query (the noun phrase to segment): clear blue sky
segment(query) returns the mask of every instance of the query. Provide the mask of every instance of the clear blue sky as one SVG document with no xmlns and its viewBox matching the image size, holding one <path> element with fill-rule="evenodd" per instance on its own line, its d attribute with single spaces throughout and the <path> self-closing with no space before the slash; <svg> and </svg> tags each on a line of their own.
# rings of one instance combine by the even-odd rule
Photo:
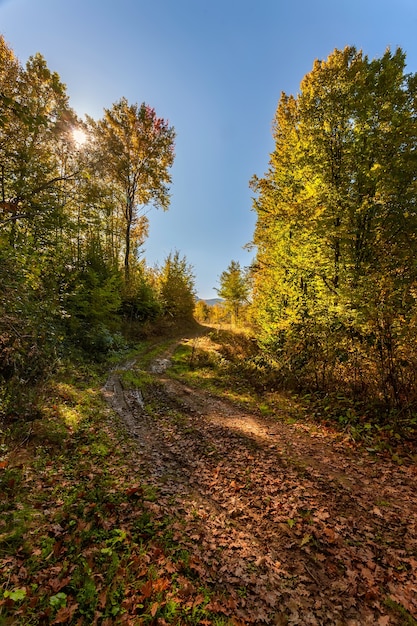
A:
<svg viewBox="0 0 417 626">
<path fill-rule="evenodd" d="M 408 71 L 417 72 L 417 0 L 49 0 L 0 0 L 0 31 L 23 64 L 31 54 L 41 51 L 51 70 L 56 71 L 67 86 L 71 105 L 82 118 L 87 113 L 98 120 L 103 111 L 124 95 L 130 102 L 149 103 L 175 127 L 177 135 L 171 206 L 168 213 L 152 211 L 150 235 L 144 249 L 148 264 L 161 263 L 170 251 L 179 250 L 194 268 L 198 296 L 206 298 L 214 297 L 220 274 L 234 259 L 246 267 L 254 254 L 242 248 L 253 236 L 255 219 L 248 182 L 253 174 L 263 175 L 272 149 L 271 124 L 281 91 L 296 94 L 302 78 L 312 67 L 315 58 L 325 58 L 335 49 L 353 44 L 371 57 L 381 56 L 387 47 L 402 47 L 407 55 Z"/>
</svg>

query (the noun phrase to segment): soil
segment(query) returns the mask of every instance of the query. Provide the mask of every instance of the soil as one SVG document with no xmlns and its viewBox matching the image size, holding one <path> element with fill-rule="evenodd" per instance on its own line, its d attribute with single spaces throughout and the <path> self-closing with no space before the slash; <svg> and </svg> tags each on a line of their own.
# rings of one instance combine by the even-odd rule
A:
<svg viewBox="0 0 417 626">
<path fill-rule="evenodd" d="M 237 624 L 287 624 L 347 626 L 413 624 L 417 618 L 417 468 L 415 464 L 400 464 L 368 452 L 336 431 L 310 423 L 293 423 L 248 412 L 217 396 L 169 377 L 169 357 L 168 353 L 153 362 L 150 368 L 156 383 L 145 390 L 124 390 L 116 372 L 111 374 L 105 388 L 105 394 L 110 404 L 121 417 L 130 436 L 136 443 L 133 468 L 142 482 L 156 487 L 158 498 L 146 504 L 157 519 L 172 517 L 172 540 L 188 557 L 187 565 L 202 585 L 217 591 L 208 608 L 225 613 Z M 137 369 L 141 364 L 131 361 L 124 367 Z"/>
</svg>

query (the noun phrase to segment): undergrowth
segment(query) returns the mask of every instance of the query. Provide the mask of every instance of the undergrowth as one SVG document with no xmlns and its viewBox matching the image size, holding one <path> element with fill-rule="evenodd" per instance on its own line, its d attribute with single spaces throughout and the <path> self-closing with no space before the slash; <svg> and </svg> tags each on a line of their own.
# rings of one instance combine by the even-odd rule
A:
<svg viewBox="0 0 417 626">
<path fill-rule="evenodd" d="M 29 421 L 16 413 L 11 421 L 1 425 L 0 438 L 0 626 L 63 624 L 80 626 L 122 624 L 203 624 L 220 626 L 231 623 L 224 614 L 217 612 L 214 591 L 201 586 L 190 555 L 179 549 L 172 537 L 171 520 L 157 516 L 154 506 L 158 499 L 157 491 L 143 483 L 140 476 L 131 473 L 133 448 L 120 424 L 105 403 L 100 392 L 105 372 L 112 364 L 77 364 L 60 371 L 44 386 Z M 369 449 L 388 454 L 403 463 L 404 441 L 393 420 L 378 421 L 367 406 L 339 396 L 291 393 L 274 389 L 271 369 L 259 360 L 256 345 L 247 335 L 219 331 L 181 343 L 173 356 L 169 375 L 177 376 L 191 385 L 198 385 L 273 419 L 318 421 L 338 428 L 345 434 L 364 443 Z M 150 384 L 146 368 L 152 359 L 166 351 L 169 341 L 144 342 L 132 353 L 123 355 L 124 359 L 140 357 L 140 367 L 124 375 L 124 384 L 130 388 Z"/>
<path fill-rule="evenodd" d="M 263 415 L 289 422 L 304 421 L 319 423 L 339 431 L 352 440 L 365 445 L 370 452 L 387 454 L 396 462 L 401 463 L 408 459 L 416 460 L 417 426 L 417 414 L 402 409 L 388 408 L 367 398 L 343 394 L 337 390 L 321 391 L 298 388 L 284 387 L 278 383 L 279 379 L 272 360 L 267 358 L 258 348 L 256 342 L 248 332 L 220 330 L 210 332 L 207 336 L 182 342 L 173 355 L 170 375 L 187 381 L 190 385 L 203 387 L 213 393 Z"/>
<path fill-rule="evenodd" d="M 79 626 L 121 624 L 229 624 L 227 617 L 210 609 L 211 590 L 200 588 L 197 574 L 188 566 L 186 555 L 179 555 L 169 535 L 170 519 L 160 520 L 153 512 L 153 504 L 158 498 L 158 493 L 141 482 L 141 477 L 133 474 L 129 461 L 132 445 L 105 403 L 99 390 L 103 382 L 103 364 L 61 370 L 45 387 L 37 403 L 39 416 L 31 421 L 16 418 L 12 423 L 3 424 L 0 434 L 0 488 L 2 496 L 0 507 L 0 625 L 75 624 Z M 164 342 L 154 349 L 143 343 L 138 353 L 151 355 L 165 347 Z"/>
</svg>

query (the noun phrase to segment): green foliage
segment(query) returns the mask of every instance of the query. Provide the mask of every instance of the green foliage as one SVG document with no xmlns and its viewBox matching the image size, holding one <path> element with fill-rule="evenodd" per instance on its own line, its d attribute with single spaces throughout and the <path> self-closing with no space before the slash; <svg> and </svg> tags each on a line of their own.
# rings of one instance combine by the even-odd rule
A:
<svg viewBox="0 0 417 626">
<path fill-rule="evenodd" d="M 359 393 L 370 393 L 390 404 L 404 404 L 416 399 L 415 367 L 417 354 L 411 347 L 415 343 L 416 317 L 415 293 L 417 240 L 414 235 L 417 226 L 415 173 L 416 161 L 416 102 L 417 76 L 405 74 L 405 54 L 399 49 L 393 54 L 388 49 L 381 59 L 370 60 L 354 48 L 335 50 L 326 61 L 316 61 L 312 70 L 303 80 L 297 97 L 281 95 L 274 122 L 275 149 L 271 156 L 269 169 L 263 179 L 253 178 L 252 185 L 258 195 L 255 204 L 257 222 L 254 239 L 258 251 L 253 273 L 254 291 L 253 312 L 261 345 L 281 362 L 282 377 L 294 383 L 325 389 L 335 385 Z"/>
<path fill-rule="evenodd" d="M 114 342 L 111 330 L 116 331 L 118 324 L 115 316 L 120 307 L 121 300 L 118 288 L 120 277 L 117 271 L 112 272 L 104 266 L 100 270 L 88 264 L 84 269 L 72 275 L 72 287 L 67 295 L 65 304 L 67 315 L 67 324 L 72 341 L 82 346 L 89 351 L 97 353 L 109 351 Z"/>
<path fill-rule="evenodd" d="M 121 296 L 122 300 L 121 305 L 121 309 L 124 316 L 129 320 L 135 320 L 140 322 L 153 321 L 161 314 L 161 305 L 154 275 L 142 263 L 130 269 L 129 279 L 123 283 Z"/>
<path fill-rule="evenodd" d="M 162 313 L 159 289 L 153 277 L 136 258 L 147 235 L 147 219 L 138 206 L 150 204 L 167 210 L 169 202 L 170 168 L 174 159 L 174 130 L 147 105 L 131 105 L 123 98 L 106 112 L 102 121 L 81 123 L 70 106 L 65 86 L 56 72 L 51 71 L 42 55 L 36 53 L 23 67 L 0 35 L 0 288 L 2 295 L 0 306 L 0 414 L 30 415 L 34 413 L 30 396 L 33 385 L 46 378 L 62 357 L 75 348 L 99 356 L 121 345 L 121 317 L 142 324 L 154 320 Z M 78 143 L 74 134 L 77 130 L 85 133 L 85 143 Z"/>
<path fill-rule="evenodd" d="M 35 259 L 18 253 L 0 236 L 0 289 L 2 296 L 0 303 L 0 416 L 8 413 L 29 415 L 36 412 L 36 394 L 32 388 L 38 382 L 55 366 L 60 353 L 60 344 L 63 329 L 55 296 L 46 291 L 40 272 L 40 262 L 36 263 Z"/>
<path fill-rule="evenodd" d="M 11 591 L 6 590 L 4 593 L 4 597 L 6 598 L 10 598 L 12 601 L 16 602 L 20 600 L 23 600 L 26 596 L 26 589 L 24 588 L 17 588 Z"/>
<path fill-rule="evenodd" d="M 122 98 L 105 112 L 103 119 L 97 123 L 90 119 L 89 124 L 95 139 L 96 153 L 95 162 L 100 163 L 102 172 L 109 181 L 115 184 L 124 200 L 122 209 L 125 242 L 124 261 L 126 278 L 130 273 L 132 239 L 136 235 L 136 243 L 140 244 L 147 221 L 138 217 L 138 206 L 151 204 L 166 210 L 169 204 L 169 184 L 171 180 L 169 171 L 174 159 L 174 144 L 175 132 L 164 119 L 158 118 L 154 109 L 144 103 L 129 105 L 126 99 Z"/>
<path fill-rule="evenodd" d="M 179 252 L 177 251 L 169 254 L 159 272 L 159 276 L 158 280 L 160 297 L 162 305 L 162 309 L 165 317 L 174 321 L 183 320 L 192 320 L 193 316 L 195 300 L 194 285 L 194 277 L 192 268 L 187 262 L 185 257 L 181 258 Z"/>
<path fill-rule="evenodd" d="M 220 287 L 217 291 L 219 296 L 224 299 L 226 309 L 231 313 L 233 322 L 238 321 L 241 309 L 244 304 L 248 302 L 250 288 L 249 287 L 248 278 L 241 269 L 239 262 L 231 261 L 229 267 L 220 275 Z"/>
</svg>

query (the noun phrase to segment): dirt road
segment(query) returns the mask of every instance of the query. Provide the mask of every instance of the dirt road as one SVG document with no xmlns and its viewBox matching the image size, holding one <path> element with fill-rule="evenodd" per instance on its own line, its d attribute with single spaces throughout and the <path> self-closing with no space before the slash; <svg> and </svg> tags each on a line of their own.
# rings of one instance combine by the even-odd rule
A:
<svg viewBox="0 0 417 626">
<path fill-rule="evenodd" d="M 154 361 L 150 369 L 156 382 L 147 389 L 124 391 L 116 373 L 110 376 L 106 388 L 107 399 L 121 416 L 130 435 L 138 443 L 133 470 L 147 483 L 156 487 L 158 498 L 148 505 L 156 518 L 173 517 L 172 539 L 201 583 L 217 590 L 217 599 L 211 601 L 213 610 L 222 610 L 239 624 L 344 625 L 355 626 L 417 623 L 409 615 L 417 616 L 417 470 L 415 465 L 401 465 L 375 457 L 329 429 L 299 422 L 292 424 L 250 413 L 200 389 L 195 389 L 169 377 L 169 358 L 167 354 Z M 127 367 L 139 367 L 140 363 L 131 362 Z"/>
</svg>

